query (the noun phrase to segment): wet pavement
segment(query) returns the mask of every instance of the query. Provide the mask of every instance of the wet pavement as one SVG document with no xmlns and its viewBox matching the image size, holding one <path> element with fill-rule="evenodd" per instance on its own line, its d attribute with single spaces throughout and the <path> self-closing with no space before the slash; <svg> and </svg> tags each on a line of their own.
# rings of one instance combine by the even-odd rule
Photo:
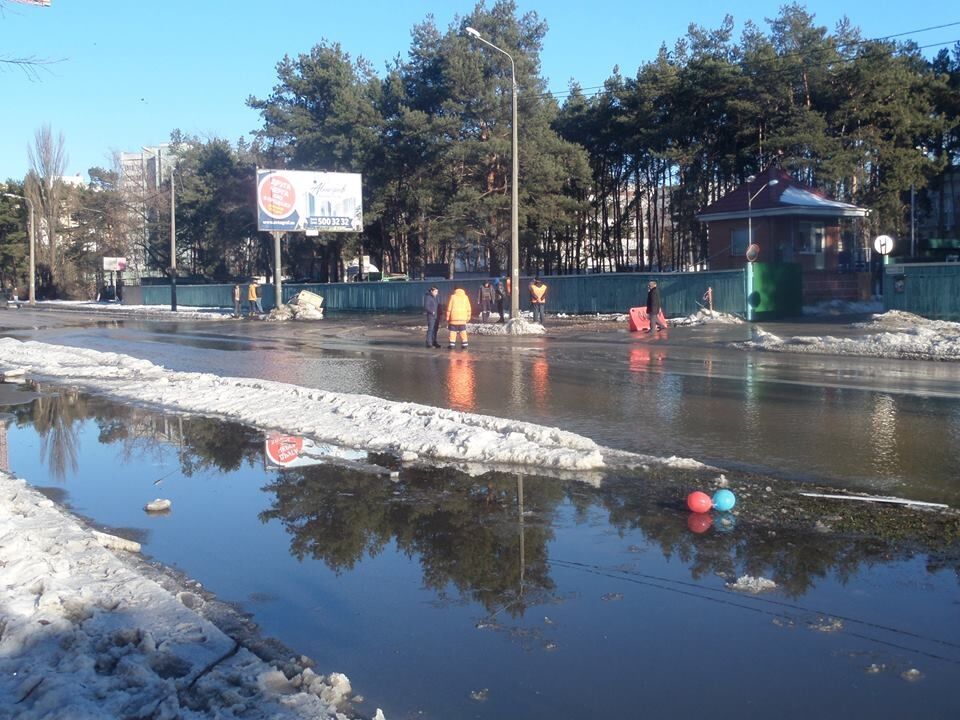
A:
<svg viewBox="0 0 960 720">
<path fill-rule="evenodd" d="M 283 444 L 243 426 L 205 418 L 168 415 L 56 388 L 0 386 L 10 467 L 98 526 L 141 541 L 148 556 L 181 570 L 252 616 L 266 634 L 315 659 L 319 672 L 344 671 L 362 696 L 361 714 L 382 706 L 388 718 L 701 717 L 706 709 L 714 717 L 956 717 L 960 707 L 955 690 L 960 674 L 960 629 L 956 519 L 895 508 L 879 518 L 910 516 L 923 525 L 945 524 L 930 535 L 891 540 L 877 527 L 861 533 L 843 523 L 879 519 L 872 511 L 777 502 L 793 483 L 733 472 L 728 478 L 740 497 L 735 513 L 694 516 L 683 507 L 684 493 L 712 481 L 714 474 L 663 469 L 608 477 L 599 485 L 499 472 L 470 476 L 449 469 L 400 466 L 391 457 L 358 455 L 336 461 L 308 454 L 281 470 L 271 460 L 283 455 Z M 743 575 L 772 579 L 778 587 L 758 595 L 728 587 Z M 169 514 L 147 515 L 142 506 L 156 496 L 173 500 Z M 536 398 L 533 360 L 517 398 Z M 474 389 L 456 402 L 479 403 Z"/>
<path fill-rule="evenodd" d="M 252 321 L 176 322 L 89 319 L 77 313 L 27 309 L 0 314 L 0 327 L 14 337 L 126 353 L 176 369 L 255 377 L 532 421 L 577 432 L 608 446 L 656 455 L 689 457 L 727 469 L 769 473 L 801 482 L 820 482 L 960 506 L 960 363 L 763 353 L 730 349 L 727 343 L 748 338 L 753 328 L 745 324 L 673 328 L 653 337 L 628 333 L 622 324 L 579 318 L 548 320 L 550 337 L 473 336 L 469 352 L 423 349 L 418 315 L 335 315 L 321 322 L 273 323 Z M 761 325 L 777 335 L 840 335 L 866 332 L 835 320 Z"/>
</svg>

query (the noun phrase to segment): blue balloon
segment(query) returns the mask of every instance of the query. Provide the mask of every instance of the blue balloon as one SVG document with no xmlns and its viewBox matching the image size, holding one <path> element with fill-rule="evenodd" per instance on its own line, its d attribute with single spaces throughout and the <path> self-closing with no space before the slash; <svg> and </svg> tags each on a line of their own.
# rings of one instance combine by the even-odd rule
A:
<svg viewBox="0 0 960 720">
<path fill-rule="evenodd" d="M 720 489 L 715 492 L 712 499 L 712 503 L 714 508 L 719 511 L 724 512 L 731 510 L 735 505 L 736 501 L 736 497 L 733 492 L 727 489 Z"/>
</svg>

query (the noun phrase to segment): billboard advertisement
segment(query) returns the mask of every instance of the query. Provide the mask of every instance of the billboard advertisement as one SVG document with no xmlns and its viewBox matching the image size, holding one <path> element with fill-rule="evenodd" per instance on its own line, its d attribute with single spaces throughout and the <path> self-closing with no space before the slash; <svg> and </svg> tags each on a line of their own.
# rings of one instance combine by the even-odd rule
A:
<svg viewBox="0 0 960 720">
<path fill-rule="evenodd" d="M 103 257 L 103 271 L 122 271 L 126 269 L 127 265 L 126 257 Z"/>
<path fill-rule="evenodd" d="M 292 468 L 331 463 L 344 463 L 348 464 L 365 461 L 368 452 L 318 442 L 308 437 L 270 433 L 264 437 L 264 461 L 266 469 L 277 469 Z"/>
<path fill-rule="evenodd" d="M 363 230 L 362 213 L 361 174 L 351 173 L 335 173 L 277 170 L 257 170 L 257 185 L 258 229 L 264 231 L 306 232 L 312 235 L 321 232 L 358 232 Z"/>
</svg>

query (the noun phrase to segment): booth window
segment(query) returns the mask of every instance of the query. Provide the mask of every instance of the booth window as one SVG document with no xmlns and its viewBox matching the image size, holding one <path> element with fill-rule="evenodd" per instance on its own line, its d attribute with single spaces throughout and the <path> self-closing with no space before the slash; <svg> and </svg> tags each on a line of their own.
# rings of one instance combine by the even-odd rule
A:
<svg viewBox="0 0 960 720">
<path fill-rule="evenodd" d="M 797 225 L 798 240 L 797 245 L 799 252 L 811 254 L 824 252 L 825 229 L 823 222 L 799 222 Z"/>
<path fill-rule="evenodd" d="M 731 256 L 743 257 L 745 255 L 748 245 L 748 233 L 746 228 L 740 229 L 733 229 L 731 233 L 730 252 Z"/>
</svg>

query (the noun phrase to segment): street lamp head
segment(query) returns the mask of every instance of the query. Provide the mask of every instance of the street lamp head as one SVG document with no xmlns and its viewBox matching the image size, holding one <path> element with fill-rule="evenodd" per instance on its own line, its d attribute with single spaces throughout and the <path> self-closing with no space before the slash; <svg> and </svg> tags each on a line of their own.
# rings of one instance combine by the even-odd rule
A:
<svg viewBox="0 0 960 720">
<path fill-rule="evenodd" d="M 746 182 L 748 183 L 752 183 L 756 180 L 756 176 L 755 175 L 751 175 L 746 178 Z"/>
<path fill-rule="evenodd" d="M 474 38 L 481 39 L 481 35 L 479 31 L 472 27 L 469 26 L 464 29 L 468 35 Z"/>
</svg>

